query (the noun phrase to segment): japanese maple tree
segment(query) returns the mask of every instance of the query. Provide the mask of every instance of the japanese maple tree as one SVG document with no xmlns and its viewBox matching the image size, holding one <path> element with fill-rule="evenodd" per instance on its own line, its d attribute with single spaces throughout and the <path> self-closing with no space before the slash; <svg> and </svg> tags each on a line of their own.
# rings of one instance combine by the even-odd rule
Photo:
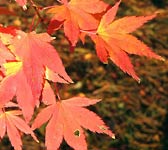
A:
<svg viewBox="0 0 168 150">
<path fill-rule="evenodd" d="M 13 147 L 17 150 L 22 150 L 22 145 L 20 131 L 24 133 L 29 134 L 38 142 L 39 142 L 33 131 L 46 122 L 45 143 L 47 150 L 52 150 L 59 149 L 61 143 L 63 139 L 73 148 L 77 150 L 87 150 L 87 145 L 85 137 L 84 128 L 94 132 L 107 134 L 114 139 L 115 135 L 105 124 L 99 116 L 85 107 L 93 105 L 100 101 L 99 99 L 92 99 L 84 97 L 75 96 L 66 100 L 60 99 L 57 83 L 64 84 L 69 84 L 73 82 L 67 73 L 60 57 L 57 51 L 54 47 L 51 42 L 57 39 L 51 35 L 58 30 L 63 30 L 66 38 L 69 42 L 70 51 L 73 51 L 79 39 L 85 42 L 85 36 L 90 36 L 92 40 L 95 44 L 95 48 L 97 55 L 101 62 L 106 63 L 110 60 L 122 70 L 132 76 L 135 80 L 140 81 L 134 70 L 133 66 L 127 54 L 134 54 L 160 60 L 164 60 L 162 57 L 156 54 L 146 45 L 130 34 L 131 33 L 148 21 L 156 17 L 155 13 L 148 16 L 130 16 L 115 20 L 116 14 L 121 1 L 117 2 L 113 7 L 100 0 L 57 0 L 57 4 L 53 6 L 44 7 L 36 5 L 33 0 L 15 0 L 25 11 L 30 7 L 33 7 L 39 19 L 36 24 L 33 19 L 29 32 L 23 31 L 17 27 L 0 25 L 0 100 L 0 138 L 4 137 L 6 132 Z M 39 23 L 45 24 L 46 27 L 43 33 L 37 33 L 36 28 Z M 32 117 L 35 112 L 35 108 L 39 108 L 41 104 L 44 106 L 33 121 Z M 42 11 L 48 18 L 41 17 Z M 48 19 L 51 21 L 46 25 Z M 7 12 L 13 14 L 11 11 L 4 11 Z"/>
</svg>

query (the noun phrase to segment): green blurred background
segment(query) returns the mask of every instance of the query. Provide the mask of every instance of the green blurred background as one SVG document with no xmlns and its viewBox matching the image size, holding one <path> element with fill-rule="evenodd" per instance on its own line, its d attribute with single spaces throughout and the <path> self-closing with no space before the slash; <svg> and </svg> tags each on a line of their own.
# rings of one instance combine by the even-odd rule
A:
<svg viewBox="0 0 168 150">
<path fill-rule="evenodd" d="M 134 56 L 130 56 L 137 73 L 141 79 L 141 83 L 139 84 L 129 76 L 125 74 L 111 62 L 107 65 L 102 64 L 98 59 L 95 53 L 94 46 L 89 38 L 86 39 L 86 44 L 84 45 L 79 41 L 74 53 L 70 53 L 67 40 L 64 37 L 62 30 L 56 33 L 57 40 L 53 43 L 59 52 L 67 71 L 75 83 L 71 85 L 60 85 L 61 97 L 64 99 L 76 95 L 84 95 L 91 98 L 100 98 L 103 100 L 98 104 L 89 108 L 101 116 L 106 123 L 116 135 L 116 139 L 114 140 L 107 136 L 92 133 L 87 130 L 86 134 L 89 150 L 168 150 L 168 66 L 168 61 L 163 62 L 143 57 Z M 167 59 L 168 57 L 168 0 L 122 0 L 117 17 L 121 17 L 133 15 L 147 15 L 152 14 L 157 11 L 158 13 L 157 17 L 145 25 L 135 32 L 133 34 L 153 49 L 153 51 Z M 21 26 L 22 29 L 28 31 L 34 14 L 34 11 L 30 8 L 25 12 L 14 3 L 8 3 L 5 1 L 1 1 L 0 6 L 6 7 L 16 13 L 16 15 L 7 17 L 3 15 L 0 15 L 0 24 L 9 25 Z M 45 130 L 43 125 L 36 133 L 40 140 L 39 144 L 35 143 L 30 136 L 23 136 L 23 150 L 44 150 L 44 136 Z M 12 149 L 8 140 L 5 136 L 0 145 L 0 150 L 7 150 Z M 53 0 L 45 0 L 47 1 L 38 0 L 37 3 L 42 6 L 47 6 L 55 4 Z M 37 27 L 37 32 L 45 32 L 45 25 L 42 24 Z M 69 148 L 64 141 L 61 146 L 61 150 L 69 150 Z M 117 1 L 111 0 L 106 0 L 109 4 L 113 4 Z"/>
</svg>

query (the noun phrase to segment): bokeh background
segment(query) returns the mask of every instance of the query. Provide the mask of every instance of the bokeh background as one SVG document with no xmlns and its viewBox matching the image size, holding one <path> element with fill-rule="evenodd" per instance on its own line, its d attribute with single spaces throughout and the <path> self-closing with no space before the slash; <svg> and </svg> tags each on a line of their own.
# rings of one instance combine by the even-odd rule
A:
<svg viewBox="0 0 168 150">
<path fill-rule="evenodd" d="M 96 55 L 93 42 L 87 37 L 84 45 L 79 41 L 75 49 L 74 53 L 70 53 L 67 40 L 65 39 L 62 31 L 58 31 L 55 35 L 57 38 L 53 43 L 53 44 L 59 52 L 68 73 L 74 81 L 74 84 L 68 85 L 60 85 L 60 92 L 63 99 L 71 97 L 75 95 L 84 95 L 91 98 L 100 98 L 103 100 L 98 104 L 89 108 L 103 118 L 106 123 L 116 135 L 116 139 L 114 140 L 105 135 L 95 134 L 88 131 L 86 133 L 88 145 L 88 150 L 168 150 L 168 61 L 163 62 L 143 57 L 130 55 L 131 59 L 135 67 L 135 69 L 141 80 L 140 84 L 126 74 L 125 74 L 111 62 L 107 65 L 101 63 L 98 59 Z M 122 0 L 117 16 L 117 18 L 134 15 L 148 15 L 157 12 L 158 16 L 135 32 L 133 34 L 153 49 L 153 51 L 167 59 L 168 57 L 168 0 Z M 14 15 L 8 15 L 0 14 L 0 24 L 6 25 L 15 25 L 28 32 L 35 12 L 30 8 L 25 12 L 13 2 L 6 0 L 0 0 L 0 7 L 4 7 L 14 12 Z M 30 136 L 23 136 L 23 150 L 45 150 L 44 141 L 45 125 L 35 131 L 40 140 L 39 144 L 35 143 Z M 7 137 L 1 140 L 0 150 L 8 150 L 12 149 L 9 141 Z M 35 0 L 36 4 L 43 6 L 49 6 L 54 4 L 55 0 Z M 40 32 L 46 32 L 46 24 L 40 24 L 35 31 Z M 61 146 L 61 150 L 67 150 L 71 149 L 64 141 Z M 105 0 L 112 5 L 117 1 L 113 0 Z M 44 13 L 42 17 L 46 17 Z"/>
</svg>

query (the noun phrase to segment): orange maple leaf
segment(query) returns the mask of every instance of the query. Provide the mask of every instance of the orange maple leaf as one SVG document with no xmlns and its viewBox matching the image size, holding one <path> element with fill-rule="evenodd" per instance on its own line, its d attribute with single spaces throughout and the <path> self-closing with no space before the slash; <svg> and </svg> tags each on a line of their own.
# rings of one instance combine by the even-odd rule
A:
<svg viewBox="0 0 168 150">
<path fill-rule="evenodd" d="M 46 138 L 45 143 L 48 150 L 54 149 L 58 149 L 63 139 L 64 138 L 69 145 L 75 149 L 81 150 L 85 150 L 87 149 L 87 145 L 85 140 L 85 136 L 82 128 L 85 128 L 90 130 L 91 131 L 99 133 L 104 133 L 112 137 L 113 138 L 115 138 L 114 134 L 112 133 L 97 114 L 94 113 L 85 108 L 84 107 L 95 104 L 96 103 L 100 101 L 101 100 L 92 100 L 88 98 L 80 97 L 75 97 L 65 100 L 63 100 L 56 102 L 54 93 L 50 87 L 50 85 L 46 82 L 43 92 L 43 102 L 49 106 L 43 109 L 37 116 L 33 123 L 32 128 L 35 129 L 41 126 L 41 125 L 49 120 L 49 122 L 46 128 Z"/>
<path fill-rule="evenodd" d="M 93 1 L 87 0 L 71 0 L 69 3 L 68 0 L 61 0 L 59 1 L 63 4 L 60 6 L 56 5 L 54 6 L 46 12 L 53 14 L 54 15 L 51 20 L 50 24 L 48 28 L 48 32 L 51 33 L 55 30 L 59 29 L 63 24 L 64 26 L 64 30 L 65 34 L 69 41 L 72 47 L 74 47 L 76 44 L 77 43 L 80 32 L 80 29 L 85 30 L 91 30 L 96 29 L 97 26 L 99 22 L 94 15 L 102 12 L 106 10 L 108 5 L 103 2 L 99 0 L 91 0 Z"/>
<path fill-rule="evenodd" d="M 125 17 L 117 20 L 114 20 L 115 17 L 118 9 L 118 7 L 121 1 L 117 3 L 110 9 L 104 14 L 96 31 L 92 32 L 89 34 L 94 42 L 96 46 L 96 51 L 99 58 L 103 63 L 107 63 L 108 62 L 108 58 L 111 60 L 125 72 L 132 76 L 135 79 L 139 81 L 140 80 L 138 76 L 136 74 L 133 68 L 133 66 L 127 54 L 127 53 L 131 54 L 135 54 L 145 56 L 156 59 L 163 60 L 163 58 L 154 53 L 150 48 L 140 41 L 135 37 L 129 34 L 130 33 L 134 31 L 148 21 L 152 19 L 156 16 L 155 14 L 150 16 L 142 16 L 138 17 L 134 16 Z M 83 40 L 83 36 L 81 36 L 82 38 Z"/>
<path fill-rule="evenodd" d="M 30 127 L 26 124 L 26 122 L 19 117 L 17 116 L 22 114 L 22 112 L 18 110 L 6 111 L 5 112 L 1 110 L 0 111 L 0 138 L 3 138 L 6 132 L 7 132 L 9 138 L 11 142 L 11 143 L 15 150 L 22 150 L 22 145 L 21 136 L 18 130 L 19 130 L 27 134 L 31 134 L 32 137 L 38 142 L 38 141 Z"/>
</svg>

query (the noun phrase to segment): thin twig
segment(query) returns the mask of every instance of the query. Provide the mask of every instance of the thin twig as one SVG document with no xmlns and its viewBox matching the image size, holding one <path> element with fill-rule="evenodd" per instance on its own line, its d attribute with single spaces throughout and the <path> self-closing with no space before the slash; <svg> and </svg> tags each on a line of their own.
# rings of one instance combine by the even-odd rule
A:
<svg viewBox="0 0 168 150">
<path fill-rule="evenodd" d="M 39 7 L 32 1 L 34 0 L 29 0 L 29 1 L 31 5 L 34 9 L 41 22 L 43 22 L 43 18 L 41 16 L 39 11 Z"/>
<path fill-rule="evenodd" d="M 35 24 L 35 20 L 36 16 L 35 14 L 34 16 L 31 23 L 29 30 L 31 32 L 33 29 L 33 25 Z"/>
<path fill-rule="evenodd" d="M 36 24 L 35 25 L 33 23 L 35 23 L 35 19 L 33 17 L 34 21 L 33 19 L 32 22 L 31 26 L 30 31 L 32 31 L 32 29 L 34 29 L 39 25 L 37 24 L 42 23 L 42 24 L 46 29 L 47 27 L 45 23 L 45 19 L 41 16 L 40 11 L 41 10 L 43 10 L 43 8 L 36 5 L 33 1 L 34 0 L 29 0 L 30 3 L 32 8 L 35 10 L 36 14 L 38 17 L 39 18 Z M 35 26 L 33 28 L 33 25 Z"/>
</svg>

